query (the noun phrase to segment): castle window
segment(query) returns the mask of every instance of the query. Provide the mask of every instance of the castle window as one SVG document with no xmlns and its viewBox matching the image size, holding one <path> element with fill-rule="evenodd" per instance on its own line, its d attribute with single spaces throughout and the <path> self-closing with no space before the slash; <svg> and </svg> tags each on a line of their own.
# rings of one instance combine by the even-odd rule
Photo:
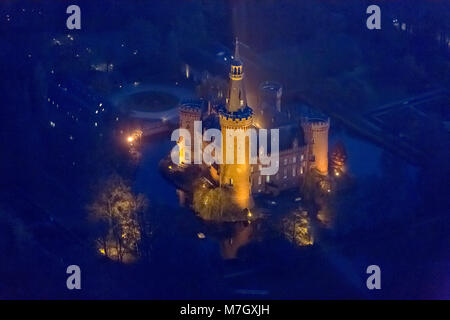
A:
<svg viewBox="0 0 450 320">
<path fill-rule="evenodd" d="M 295 177 L 296 175 L 296 169 L 294 166 L 292 169 L 292 176 Z"/>
<path fill-rule="evenodd" d="M 304 156 L 303 153 L 300 157 L 300 160 L 303 161 L 304 160 Z"/>
<path fill-rule="evenodd" d="M 233 185 L 233 180 L 231 177 L 229 180 L 229 185 Z"/>
<path fill-rule="evenodd" d="M 258 176 L 258 185 L 261 185 L 262 181 L 261 176 Z"/>
<path fill-rule="evenodd" d="M 295 163 L 296 163 L 296 156 L 293 156 L 292 162 Z"/>
<path fill-rule="evenodd" d="M 304 171 L 303 166 L 300 168 L 300 174 L 303 174 Z"/>
<path fill-rule="evenodd" d="M 288 164 L 288 160 L 286 157 L 284 160 L 284 165 L 287 165 Z"/>
<path fill-rule="evenodd" d="M 287 177 L 287 170 L 285 167 L 284 172 L 284 177 L 282 178 L 286 179 Z"/>
<path fill-rule="evenodd" d="M 268 174 L 266 177 L 266 183 L 270 183 L 270 177 Z"/>
</svg>

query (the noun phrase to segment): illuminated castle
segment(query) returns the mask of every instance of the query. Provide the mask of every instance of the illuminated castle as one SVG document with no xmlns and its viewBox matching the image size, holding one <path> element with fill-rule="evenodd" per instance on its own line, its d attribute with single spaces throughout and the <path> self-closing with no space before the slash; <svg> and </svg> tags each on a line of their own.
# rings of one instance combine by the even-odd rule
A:
<svg viewBox="0 0 450 320">
<path fill-rule="evenodd" d="M 300 188 L 304 180 L 305 175 L 312 169 L 324 176 L 328 175 L 328 134 L 330 122 L 328 117 L 312 112 L 311 108 L 305 105 L 281 106 L 282 90 L 281 84 L 271 81 L 262 83 L 259 87 L 258 102 L 254 110 L 248 106 L 245 93 L 243 64 L 240 58 L 237 39 L 235 53 L 230 65 L 228 94 L 224 102 L 214 109 L 210 107 L 205 111 L 205 104 L 191 101 L 182 103 L 179 110 L 180 120 L 180 127 L 188 130 L 193 137 L 193 125 L 195 120 L 202 120 L 202 129 L 214 128 L 222 130 L 222 165 L 213 164 L 209 167 L 213 183 L 232 192 L 234 202 L 241 208 L 251 208 L 253 204 L 252 194 L 265 193 L 277 194 L 281 191 L 294 188 Z M 279 147 L 278 172 L 273 175 L 261 175 L 260 164 L 249 164 L 250 147 L 249 128 L 279 129 Z M 193 147 L 188 147 L 179 141 L 181 162 L 189 163 L 188 157 L 194 158 Z M 226 134 L 229 129 L 235 133 L 233 137 Z M 238 159 L 239 154 L 245 154 L 244 159 Z M 231 137 L 235 143 L 226 144 Z M 229 155 L 231 164 L 226 162 Z"/>
<path fill-rule="evenodd" d="M 250 140 L 245 131 L 253 126 L 253 111 L 247 104 L 243 80 L 244 75 L 242 62 L 240 61 L 238 43 L 236 39 L 235 55 L 231 64 L 229 91 L 225 107 L 220 108 L 219 113 L 219 118 L 222 135 L 222 154 L 223 164 L 220 165 L 220 185 L 231 189 L 233 193 L 233 198 L 240 208 L 249 208 L 252 206 L 249 155 L 250 157 Z M 244 150 L 245 159 L 239 162 L 237 155 L 242 152 L 242 147 Z M 234 139 L 234 143 L 227 143 L 227 139 Z M 236 133 L 236 138 L 232 137 L 229 133 Z"/>
</svg>

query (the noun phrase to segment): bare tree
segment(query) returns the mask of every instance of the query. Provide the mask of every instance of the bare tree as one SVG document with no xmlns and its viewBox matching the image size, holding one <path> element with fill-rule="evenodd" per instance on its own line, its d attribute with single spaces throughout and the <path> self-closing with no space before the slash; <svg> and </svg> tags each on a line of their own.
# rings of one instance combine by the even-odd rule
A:
<svg viewBox="0 0 450 320">
<path fill-rule="evenodd" d="M 131 187 L 119 176 L 113 175 L 105 182 L 93 203 L 89 206 L 89 210 L 94 220 L 105 223 L 106 229 L 103 234 L 98 237 L 97 241 L 100 252 L 109 257 L 123 262 L 125 255 L 133 256 L 138 254 L 138 244 L 141 238 L 141 227 L 139 221 L 139 215 L 144 212 L 147 206 L 147 200 L 144 195 L 140 194 L 136 195 L 132 192 Z"/>
</svg>

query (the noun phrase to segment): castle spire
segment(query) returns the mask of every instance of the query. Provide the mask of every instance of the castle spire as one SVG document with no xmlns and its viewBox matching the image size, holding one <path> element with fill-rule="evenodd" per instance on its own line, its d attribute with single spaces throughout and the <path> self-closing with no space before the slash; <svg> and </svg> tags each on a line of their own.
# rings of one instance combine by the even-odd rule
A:
<svg viewBox="0 0 450 320">
<path fill-rule="evenodd" d="M 231 67 L 229 76 L 230 80 L 229 92 L 227 100 L 227 110 L 231 112 L 235 112 L 247 106 L 246 96 L 244 88 L 243 79 L 244 74 L 243 71 L 243 65 L 239 57 L 239 43 L 236 37 L 235 46 L 235 53 L 234 58 L 231 62 Z"/>
<path fill-rule="evenodd" d="M 249 162 L 251 157 L 250 148 L 250 137 L 247 131 L 252 127 L 253 119 L 253 111 L 247 104 L 244 86 L 243 75 L 243 65 L 239 57 L 238 39 L 236 37 L 235 46 L 235 55 L 231 61 L 230 71 L 229 75 L 230 79 L 229 91 L 226 101 L 226 107 L 219 110 L 219 118 L 222 135 L 222 158 L 223 162 L 220 166 L 220 182 L 221 186 L 227 186 L 227 190 L 232 191 L 232 201 L 242 209 L 253 207 L 253 201 L 251 195 L 251 167 Z M 247 219 L 247 213 L 243 216 Z M 241 161 L 243 154 L 244 162 Z"/>
</svg>

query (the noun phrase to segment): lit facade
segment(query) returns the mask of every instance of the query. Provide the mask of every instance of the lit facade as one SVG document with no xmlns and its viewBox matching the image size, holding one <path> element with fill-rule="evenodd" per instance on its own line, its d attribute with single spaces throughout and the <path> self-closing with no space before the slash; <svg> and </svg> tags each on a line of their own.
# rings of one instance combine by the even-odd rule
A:
<svg viewBox="0 0 450 320">
<path fill-rule="evenodd" d="M 231 64 L 230 75 L 229 93 L 226 102 L 226 106 L 221 108 L 219 112 L 219 118 L 222 135 L 222 163 L 220 166 L 220 186 L 226 188 L 230 188 L 235 202 L 241 209 L 250 208 L 254 205 L 251 196 L 251 183 L 250 176 L 251 172 L 250 163 L 250 139 L 247 134 L 247 130 L 253 127 L 253 110 L 247 104 L 243 80 L 244 76 L 243 67 L 242 63 L 239 58 L 238 45 L 237 40 L 234 58 Z M 238 158 L 239 152 L 245 155 L 244 163 L 239 163 Z M 227 141 L 233 138 L 233 142 Z M 231 161 L 227 161 L 230 157 Z"/>
<path fill-rule="evenodd" d="M 280 84 L 273 82 L 265 82 L 260 86 L 261 94 L 256 112 L 247 105 L 244 83 L 244 72 L 242 62 L 239 58 L 238 48 L 236 43 L 235 59 L 231 62 L 228 94 L 223 106 L 219 107 L 217 113 L 207 112 L 198 104 L 190 102 L 182 104 L 179 110 L 180 114 L 180 127 L 188 129 L 193 137 L 194 133 L 193 128 L 194 121 L 203 120 L 203 130 L 213 127 L 221 130 L 222 136 L 222 164 L 218 165 L 214 164 L 210 166 L 211 179 L 224 188 L 228 188 L 233 194 L 233 198 L 236 204 L 243 209 L 253 207 L 252 195 L 260 193 L 269 193 L 276 194 L 284 190 L 300 187 L 308 171 L 315 167 L 320 174 L 328 175 L 328 134 L 330 123 L 329 118 L 316 116 L 305 116 L 306 112 L 296 112 L 281 109 L 281 100 L 282 88 Z M 279 129 L 279 149 L 278 172 L 273 175 L 261 175 L 261 164 L 250 164 L 250 141 L 249 128 L 275 128 Z M 243 152 L 245 156 L 244 163 L 238 163 L 238 154 Z M 234 155 L 233 163 L 227 164 L 227 155 Z M 227 130 L 232 130 L 234 136 L 227 135 Z M 260 122 L 268 125 L 263 126 L 255 118 L 264 119 Z M 235 143 L 226 143 L 231 137 Z"/>
</svg>

